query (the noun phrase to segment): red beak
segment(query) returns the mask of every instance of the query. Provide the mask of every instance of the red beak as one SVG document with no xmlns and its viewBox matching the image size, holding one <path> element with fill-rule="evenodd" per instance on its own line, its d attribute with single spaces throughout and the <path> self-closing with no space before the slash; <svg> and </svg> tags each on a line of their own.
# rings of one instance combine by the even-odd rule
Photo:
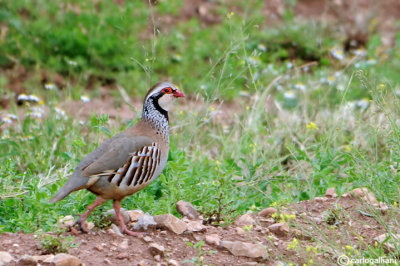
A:
<svg viewBox="0 0 400 266">
<path fill-rule="evenodd" d="M 173 96 L 177 98 L 180 97 L 185 97 L 184 93 L 178 90 L 175 90 L 175 93 L 174 91 Z"/>
</svg>

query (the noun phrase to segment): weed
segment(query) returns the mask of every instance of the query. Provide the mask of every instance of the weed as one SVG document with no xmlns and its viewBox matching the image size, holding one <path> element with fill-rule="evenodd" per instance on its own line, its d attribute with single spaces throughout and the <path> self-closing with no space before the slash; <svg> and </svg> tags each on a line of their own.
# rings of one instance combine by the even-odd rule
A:
<svg viewBox="0 0 400 266">
<path fill-rule="evenodd" d="M 189 260 L 184 260 L 183 263 L 189 263 L 193 265 L 197 265 L 200 266 L 204 265 L 204 261 L 202 247 L 204 245 L 204 241 L 202 240 L 194 244 L 191 242 L 186 242 L 186 245 L 195 249 L 197 253 L 197 256 Z"/>
<path fill-rule="evenodd" d="M 70 236 L 63 236 L 61 231 L 56 233 L 56 235 L 52 235 L 45 233 L 43 233 L 39 234 L 41 248 L 43 253 L 44 254 L 68 253 L 69 249 L 76 246 L 77 245 L 72 242 L 74 241 L 74 237 Z"/>
</svg>

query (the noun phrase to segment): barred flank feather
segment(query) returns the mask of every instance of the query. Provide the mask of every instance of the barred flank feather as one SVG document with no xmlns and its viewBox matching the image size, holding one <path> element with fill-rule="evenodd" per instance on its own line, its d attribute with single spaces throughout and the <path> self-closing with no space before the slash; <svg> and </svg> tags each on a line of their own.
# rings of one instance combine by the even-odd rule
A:
<svg viewBox="0 0 400 266">
<path fill-rule="evenodd" d="M 140 149 L 132 155 L 124 165 L 118 169 L 116 174 L 112 174 L 108 177 L 108 181 L 115 184 L 119 187 L 127 187 L 132 188 L 140 186 L 153 180 L 155 171 L 160 163 L 161 151 L 158 147 L 157 143 L 152 143 L 152 146 L 145 146 Z"/>
</svg>

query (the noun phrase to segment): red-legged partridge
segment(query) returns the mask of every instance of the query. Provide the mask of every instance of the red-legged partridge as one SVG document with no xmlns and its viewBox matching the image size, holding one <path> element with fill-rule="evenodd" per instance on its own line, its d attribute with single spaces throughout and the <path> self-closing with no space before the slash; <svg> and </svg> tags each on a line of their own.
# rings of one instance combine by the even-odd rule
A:
<svg viewBox="0 0 400 266">
<path fill-rule="evenodd" d="M 61 200 L 74 191 L 82 189 L 87 189 L 98 196 L 94 203 L 88 206 L 86 211 L 76 222 L 84 232 L 89 232 L 84 221 L 95 208 L 110 199 L 114 200 L 113 205 L 122 232 L 134 236 L 140 236 L 140 233 L 131 231 L 126 226 L 120 212 L 120 205 L 122 199 L 144 188 L 160 174 L 165 166 L 168 157 L 169 143 L 169 131 L 168 112 L 176 98 L 185 96 L 171 82 L 160 82 L 152 87 L 145 97 L 141 121 L 134 126 L 106 141 L 81 161 L 67 182 L 49 202 L 55 202 Z"/>
</svg>

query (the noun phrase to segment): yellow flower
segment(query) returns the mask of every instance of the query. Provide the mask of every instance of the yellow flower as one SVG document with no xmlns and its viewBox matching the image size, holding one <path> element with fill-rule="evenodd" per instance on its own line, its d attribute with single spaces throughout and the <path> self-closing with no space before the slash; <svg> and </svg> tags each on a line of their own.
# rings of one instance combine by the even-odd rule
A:
<svg viewBox="0 0 400 266">
<path fill-rule="evenodd" d="M 317 125 L 313 122 L 312 121 L 308 124 L 306 124 L 306 128 L 309 130 L 311 130 L 318 129 Z"/>
<path fill-rule="evenodd" d="M 398 205 L 398 204 L 395 200 L 393 204 L 396 208 Z"/>
<path fill-rule="evenodd" d="M 287 250 L 294 249 L 295 249 L 298 243 L 298 241 L 295 237 L 289 245 L 288 243 Z"/>
<path fill-rule="evenodd" d="M 230 19 L 236 14 L 232 11 L 230 12 L 225 16 L 229 19 Z"/>
<path fill-rule="evenodd" d="M 253 229 L 253 225 L 249 224 L 251 225 L 245 225 L 243 228 L 244 231 L 248 232 L 252 230 Z"/>
<path fill-rule="evenodd" d="M 345 151 L 348 152 L 352 151 L 351 150 L 351 146 L 350 145 L 346 145 L 345 147 Z"/>
<path fill-rule="evenodd" d="M 248 106 L 246 106 L 246 110 L 249 110 L 251 108 Z"/>
<path fill-rule="evenodd" d="M 347 251 L 349 251 L 353 250 L 353 247 L 349 245 L 346 245 L 345 247 Z"/>
<path fill-rule="evenodd" d="M 210 106 L 209 109 L 211 112 L 215 110 L 216 109 L 212 106 Z"/>
</svg>

